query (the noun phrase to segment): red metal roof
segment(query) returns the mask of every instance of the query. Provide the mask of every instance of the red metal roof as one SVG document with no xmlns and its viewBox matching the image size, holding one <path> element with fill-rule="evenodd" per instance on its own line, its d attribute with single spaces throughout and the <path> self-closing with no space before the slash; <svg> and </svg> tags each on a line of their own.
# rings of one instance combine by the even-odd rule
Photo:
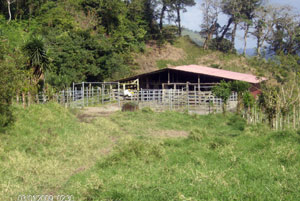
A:
<svg viewBox="0 0 300 201">
<path fill-rule="evenodd" d="M 172 69 L 182 71 L 199 74 L 208 75 L 221 78 L 235 80 L 243 81 L 255 84 L 265 80 L 267 80 L 267 78 L 263 77 L 258 77 L 254 75 L 242 73 L 234 72 L 220 69 L 212 68 L 204 66 L 196 65 L 187 65 L 183 66 L 169 67 L 169 69 Z"/>
</svg>

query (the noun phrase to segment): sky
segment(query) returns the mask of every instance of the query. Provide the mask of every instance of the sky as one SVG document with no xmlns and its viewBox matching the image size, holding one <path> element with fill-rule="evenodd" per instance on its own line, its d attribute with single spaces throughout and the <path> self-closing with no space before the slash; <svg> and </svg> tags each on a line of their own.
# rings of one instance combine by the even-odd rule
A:
<svg viewBox="0 0 300 201">
<path fill-rule="evenodd" d="M 200 25 L 202 21 L 202 14 L 200 8 L 202 0 L 195 0 L 197 4 L 195 6 L 187 8 L 187 12 L 183 13 L 182 14 L 182 25 L 186 28 L 193 30 L 199 31 L 200 29 Z M 295 8 L 297 10 L 296 11 L 300 12 L 300 0 L 269 0 L 269 3 L 273 5 L 277 4 L 278 5 L 289 5 Z M 237 34 L 236 48 L 238 49 L 243 48 L 244 43 L 242 37 L 244 32 L 240 31 Z M 255 48 L 256 44 L 256 42 L 253 37 L 249 37 L 248 39 L 248 43 L 247 48 Z M 227 21 L 227 17 L 222 15 L 219 20 L 221 24 L 225 24 Z"/>
</svg>

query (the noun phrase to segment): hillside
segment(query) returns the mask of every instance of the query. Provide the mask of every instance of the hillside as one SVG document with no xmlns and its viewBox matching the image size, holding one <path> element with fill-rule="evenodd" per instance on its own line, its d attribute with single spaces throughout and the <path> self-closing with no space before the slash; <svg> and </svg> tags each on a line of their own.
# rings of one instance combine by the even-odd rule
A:
<svg viewBox="0 0 300 201">
<path fill-rule="evenodd" d="M 191 40 L 192 41 L 199 46 L 203 46 L 203 44 L 205 40 L 203 37 L 202 38 L 198 31 L 193 31 L 189 29 L 184 28 L 182 31 L 182 36 L 188 36 Z"/>
<path fill-rule="evenodd" d="M 217 115 L 200 116 L 171 112 L 155 113 L 148 109 L 136 112 L 126 113 L 118 112 L 103 116 L 99 114 L 86 121 L 83 111 L 70 111 L 54 103 L 42 105 L 34 105 L 26 109 L 15 105 L 14 111 L 17 115 L 16 124 L 6 135 L 0 135 L 0 200 L 17 200 L 17 195 L 73 195 L 75 201 L 106 200 L 138 201 L 176 200 L 180 201 L 189 200 L 299 200 L 299 182 L 300 154 L 299 145 L 300 139 L 299 132 L 293 131 L 282 131 L 278 132 L 270 131 L 265 125 L 248 126 L 242 118 L 232 115 L 227 116 Z"/>
<path fill-rule="evenodd" d="M 189 36 L 187 36 L 176 39 L 173 45 L 169 44 L 159 47 L 153 43 L 147 45 L 145 53 L 135 55 L 135 61 L 138 67 L 139 67 L 136 73 L 140 73 L 147 72 L 169 66 L 173 66 L 195 64 L 201 64 L 206 66 L 228 70 L 245 73 L 249 73 L 257 75 L 262 75 L 272 77 L 275 70 L 269 71 L 269 68 L 263 68 L 262 66 L 267 64 L 264 59 L 244 57 L 245 56 L 229 53 L 225 53 L 217 51 L 209 50 L 203 50 L 203 48 L 196 44 L 191 40 Z"/>
</svg>

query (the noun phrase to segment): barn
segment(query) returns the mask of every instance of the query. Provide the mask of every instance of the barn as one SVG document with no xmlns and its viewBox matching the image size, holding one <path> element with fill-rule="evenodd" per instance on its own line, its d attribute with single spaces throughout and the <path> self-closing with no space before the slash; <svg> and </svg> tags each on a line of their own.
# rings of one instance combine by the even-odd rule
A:
<svg viewBox="0 0 300 201">
<path fill-rule="evenodd" d="M 222 80 L 227 81 L 235 81 L 235 80 L 247 82 L 252 86 L 250 90 L 253 95 L 259 94 L 260 83 L 267 79 L 263 77 L 258 77 L 254 75 L 250 74 L 241 73 L 225 70 L 199 65 L 185 65 L 183 66 L 170 67 L 126 78 L 118 81 L 123 84 L 123 88 L 128 87 L 134 87 L 139 90 L 140 89 L 182 89 L 190 91 L 209 91 L 211 88 Z"/>
</svg>

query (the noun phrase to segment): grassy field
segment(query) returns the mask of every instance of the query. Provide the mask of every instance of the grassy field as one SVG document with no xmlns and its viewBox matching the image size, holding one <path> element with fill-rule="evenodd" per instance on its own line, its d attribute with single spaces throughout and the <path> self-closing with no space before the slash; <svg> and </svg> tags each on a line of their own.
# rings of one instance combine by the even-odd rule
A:
<svg viewBox="0 0 300 201">
<path fill-rule="evenodd" d="M 69 111 L 53 103 L 44 105 L 35 105 L 25 110 L 19 107 L 14 108 L 18 118 L 15 125 L 7 134 L 1 134 L 0 155 L 0 200 L 10 200 L 20 194 L 35 194 L 74 195 L 75 200 L 95 200 L 136 201 L 151 200 L 155 201 L 172 200 L 192 201 L 197 200 L 300 200 L 300 132 L 294 131 L 284 131 L 278 132 L 270 131 L 265 125 L 249 126 L 240 118 L 236 116 L 209 115 L 205 116 L 183 114 L 173 112 L 155 113 L 147 109 L 138 112 L 126 113 L 119 112 L 103 117 L 96 117 L 88 123 L 83 122 L 85 117 L 76 118 L 75 114 L 81 111 Z"/>
</svg>

